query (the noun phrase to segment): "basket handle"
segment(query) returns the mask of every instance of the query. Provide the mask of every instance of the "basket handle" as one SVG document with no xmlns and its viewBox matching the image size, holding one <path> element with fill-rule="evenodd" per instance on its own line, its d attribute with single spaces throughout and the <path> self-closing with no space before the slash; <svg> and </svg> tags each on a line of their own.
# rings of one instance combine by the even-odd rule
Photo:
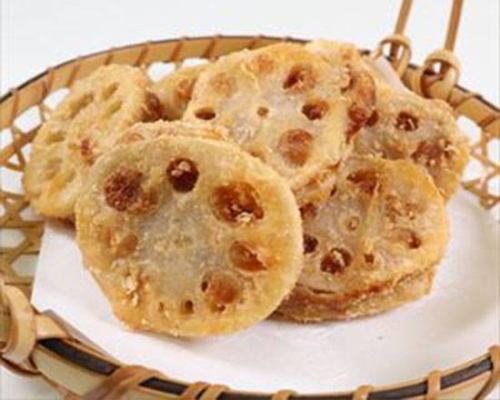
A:
<svg viewBox="0 0 500 400">
<path fill-rule="evenodd" d="M 423 65 L 418 69 L 416 74 L 410 83 L 411 89 L 421 95 L 426 97 L 430 97 L 430 87 L 436 85 L 443 86 L 439 89 L 445 94 L 444 98 L 448 101 L 453 89 L 459 80 L 461 68 L 459 60 L 454 52 L 463 6 L 463 0 L 453 0 L 451 13 L 449 18 L 447 31 L 443 48 L 433 51 L 427 56 Z"/>
<path fill-rule="evenodd" d="M 413 0 L 403 0 L 400 9 L 394 32 L 380 41 L 377 47 L 371 55 L 374 59 L 384 55 L 384 51 L 386 47 L 389 47 L 389 52 L 387 56 L 397 74 L 402 77 L 411 59 L 411 41 L 404 33 L 406 27 L 413 2 Z"/>
</svg>

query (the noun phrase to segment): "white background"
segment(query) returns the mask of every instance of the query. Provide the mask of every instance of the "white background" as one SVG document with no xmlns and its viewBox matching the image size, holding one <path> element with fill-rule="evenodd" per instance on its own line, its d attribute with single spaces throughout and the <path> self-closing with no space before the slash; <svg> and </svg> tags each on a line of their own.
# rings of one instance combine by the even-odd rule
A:
<svg viewBox="0 0 500 400">
<path fill-rule="evenodd" d="M 252 0 L 246 1 L 224 0 L 125 1 L 81 0 L 0 0 L 0 19 L 1 54 L 0 85 L 2 94 L 50 66 L 78 55 L 135 42 L 173 37 L 215 34 L 262 34 L 308 38 L 324 37 L 356 42 L 362 47 L 371 48 L 393 29 L 400 1 L 394 0 L 279 0 Z M 499 0 L 466 0 L 456 52 L 462 62 L 461 84 L 483 94 L 487 99 L 499 104 Z M 451 0 L 416 0 L 409 23 L 408 34 L 413 40 L 414 48 L 413 62 L 421 62 L 429 52 L 442 46 L 444 40 L 445 26 L 451 4 Z M 44 384 L 34 381 L 29 383 L 2 370 L 0 374 L 0 399 L 22 399 L 57 398 Z"/>
</svg>

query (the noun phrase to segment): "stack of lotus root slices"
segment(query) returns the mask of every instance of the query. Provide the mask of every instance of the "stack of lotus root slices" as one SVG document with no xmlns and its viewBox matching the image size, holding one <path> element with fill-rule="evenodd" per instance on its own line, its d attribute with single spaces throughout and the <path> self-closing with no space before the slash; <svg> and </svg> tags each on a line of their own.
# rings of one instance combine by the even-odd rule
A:
<svg viewBox="0 0 500 400">
<path fill-rule="evenodd" d="M 268 317 L 304 322 L 353 319 L 384 312 L 429 293 L 436 269 L 445 252 L 448 236 L 445 202 L 455 193 L 468 159 L 469 147 L 465 136 L 459 131 L 452 110 L 442 101 L 424 99 L 404 89 L 392 87 L 352 44 L 319 40 L 305 45 L 286 43 L 233 53 L 210 63 L 179 69 L 152 83 L 143 69 L 120 65 L 103 66 L 76 84 L 38 131 L 24 177 L 24 189 L 35 210 L 44 216 L 73 222 L 84 261 L 120 320 L 133 329 L 191 337 L 230 333 L 246 328 Z"/>
</svg>

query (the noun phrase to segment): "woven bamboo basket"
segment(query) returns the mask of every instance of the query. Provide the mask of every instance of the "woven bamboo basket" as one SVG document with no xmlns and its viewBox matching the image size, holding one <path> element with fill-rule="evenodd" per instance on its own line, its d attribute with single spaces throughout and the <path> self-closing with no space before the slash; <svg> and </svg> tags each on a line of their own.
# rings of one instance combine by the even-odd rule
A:
<svg viewBox="0 0 500 400">
<path fill-rule="evenodd" d="M 3 366 L 27 377 L 40 376 L 52 385 L 67 399 L 185 399 L 220 400 L 351 399 L 483 399 L 491 392 L 500 379 L 500 347 L 494 344 L 487 353 L 461 365 L 444 371 L 434 370 L 425 377 L 384 387 L 362 386 L 351 392 L 302 395 L 289 390 L 282 390 L 276 393 L 238 392 L 224 386 L 200 382 L 189 383 L 177 381 L 158 372 L 139 366 L 126 365 L 77 340 L 48 315 L 39 313 L 30 303 L 29 298 L 32 278 L 18 275 L 16 265 L 26 256 L 37 257 L 44 225 L 43 221 L 33 219 L 27 211 L 29 206 L 22 193 L 8 190 L 2 185 L 0 189 L 0 233 L 16 232 L 23 239 L 14 246 L 0 246 L 0 353 Z M 214 59 L 222 55 L 247 48 L 257 48 L 283 41 L 304 42 L 298 39 L 257 36 L 216 36 L 212 37 L 185 38 L 142 43 L 109 50 L 74 59 L 47 70 L 7 93 L 0 100 L 0 125 L 2 144 L 0 151 L 0 172 L 20 181 L 26 162 L 27 151 L 40 123 L 44 121 L 50 111 L 47 100 L 50 95 L 71 85 L 75 80 L 85 77 L 100 66 L 111 63 L 129 64 L 148 68 L 152 65 L 173 63 L 177 68 L 186 60 L 193 58 Z M 460 70 L 458 61 L 452 52 L 458 27 L 462 0 L 454 1 L 444 49 L 430 54 L 422 67 L 409 64 L 411 52 L 410 42 L 403 33 L 410 10 L 411 0 L 404 0 L 394 34 L 381 41 L 379 46 L 371 55 L 387 57 L 404 82 L 410 89 L 423 96 L 444 99 L 451 105 L 457 114 L 471 120 L 481 131 L 480 137 L 472 148 L 472 157 L 482 164 L 484 171 L 480 176 L 462 183 L 464 188 L 477 196 L 481 207 L 490 209 L 500 204 L 500 196 L 494 193 L 489 182 L 500 175 L 500 164 L 494 155 L 488 154 L 489 143 L 500 138 L 500 111 L 477 94 L 457 85 Z M 27 129 L 19 126 L 18 121 L 24 114 L 37 111 L 39 123 Z"/>
</svg>

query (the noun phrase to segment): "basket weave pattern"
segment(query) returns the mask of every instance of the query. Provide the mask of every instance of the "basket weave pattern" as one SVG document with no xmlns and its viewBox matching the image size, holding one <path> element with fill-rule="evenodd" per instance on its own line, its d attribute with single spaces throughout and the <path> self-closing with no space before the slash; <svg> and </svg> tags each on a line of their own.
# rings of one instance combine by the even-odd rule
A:
<svg viewBox="0 0 500 400">
<path fill-rule="evenodd" d="M 0 243 L 0 347 L 1 359 L 5 366 L 25 375 L 41 375 L 68 398 L 100 399 L 116 399 L 126 394 L 135 399 L 177 398 L 192 399 L 266 399 L 311 398 L 285 390 L 272 394 L 245 394 L 232 391 L 223 386 L 197 382 L 191 384 L 181 383 L 168 378 L 159 372 L 136 366 L 125 366 L 74 339 L 49 316 L 37 313 L 28 302 L 32 278 L 23 274 L 19 262 L 24 257 L 37 255 L 44 223 L 29 213 L 29 204 L 24 198 L 20 184 L 30 144 L 39 126 L 50 113 L 49 99 L 53 93 L 71 86 L 75 80 L 85 77 L 101 65 L 121 63 L 149 68 L 153 66 L 172 64 L 177 68 L 190 58 L 213 59 L 225 54 L 247 48 L 257 48 L 284 40 L 301 42 L 291 38 L 249 37 L 214 37 L 150 42 L 111 50 L 76 59 L 47 70 L 0 99 L 0 128 L 2 144 L 0 151 L 0 235 L 14 232 L 18 240 Z M 500 163 L 491 152 L 493 141 L 500 141 L 500 110 L 476 94 L 456 85 L 459 72 L 458 62 L 450 52 L 443 51 L 432 54 L 421 68 L 408 64 L 410 45 L 402 34 L 395 34 L 382 42 L 378 52 L 382 54 L 385 44 L 399 45 L 403 50 L 399 58 L 388 56 L 409 88 L 422 95 L 446 100 L 458 114 L 472 121 L 481 129 L 480 137 L 472 147 L 472 155 L 482 166 L 482 174 L 463 183 L 464 188 L 476 195 L 484 208 L 492 208 L 500 204 L 500 197 L 493 186 L 494 179 L 500 179 Z M 500 347 L 492 347 L 489 353 L 464 365 L 448 371 L 434 371 L 425 378 L 388 387 L 377 388 L 362 386 L 353 392 L 322 395 L 321 399 L 383 399 L 407 397 L 431 399 L 444 398 L 459 393 L 466 398 L 484 398 L 500 378 Z M 28 113 L 32 113 L 31 126 L 21 127 L 22 120 Z M 9 188 L 4 185 L 8 176 Z M 76 375 L 80 379 L 69 379 Z M 440 70 L 434 73 L 436 65 Z"/>
</svg>

